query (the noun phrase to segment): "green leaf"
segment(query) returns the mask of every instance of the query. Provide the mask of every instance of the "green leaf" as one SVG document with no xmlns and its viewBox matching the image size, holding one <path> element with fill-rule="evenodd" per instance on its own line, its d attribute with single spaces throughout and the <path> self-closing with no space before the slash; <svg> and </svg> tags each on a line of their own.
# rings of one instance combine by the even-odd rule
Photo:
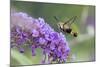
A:
<svg viewBox="0 0 100 67">
<path fill-rule="evenodd" d="M 19 53 L 19 52 L 15 50 L 11 50 L 11 57 L 18 61 L 21 65 L 26 65 L 33 64 L 33 62 L 32 61 L 28 59 L 29 58 L 24 55 L 25 54 Z"/>
</svg>

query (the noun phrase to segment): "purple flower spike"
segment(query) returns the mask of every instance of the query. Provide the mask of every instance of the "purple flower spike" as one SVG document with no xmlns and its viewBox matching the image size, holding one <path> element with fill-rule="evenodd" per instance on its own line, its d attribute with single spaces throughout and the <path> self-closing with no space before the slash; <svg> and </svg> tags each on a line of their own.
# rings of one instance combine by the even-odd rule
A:
<svg viewBox="0 0 100 67">
<path fill-rule="evenodd" d="M 39 43 L 43 45 L 44 44 L 45 45 L 47 43 L 45 39 L 43 38 L 39 38 Z"/>
<path fill-rule="evenodd" d="M 19 48 L 20 52 L 20 53 L 24 53 L 24 49 L 23 48 Z"/>
<path fill-rule="evenodd" d="M 22 54 L 23 53 L 24 53 L 24 47 L 26 47 L 28 47 L 24 44 L 29 44 L 27 45 L 31 46 L 31 48 L 32 56 L 36 56 L 37 53 L 34 51 L 38 48 L 42 49 L 44 57 L 46 55 L 45 59 L 43 59 L 43 64 L 44 62 L 47 63 L 51 63 L 55 62 L 60 63 L 66 62 L 68 56 L 70 52 L 70 47 L 69 49 L 68 43 L 65 37 L 62 33 L 57 33 L 59 32 L 54 31 L 54 29 L 50 27 L 50 25 L 46 23 L 44 19 L 39 17 L 38 19 L 33 18 L 29 16 L 25 13 L 21 12 L 17 13 L 12 13 L 11 16 L 11 45 L 16 44 L 16 46 Z M 46 61 L 45 60 L 46 58 L 50 60 Z M 21 49 L 18 48 L 21 47 Z M 21 46 L 25 46 L 23 47 Z M 33 45 L 30 45 L 31 44 Z"/>
<path fill-rule="evenodd" d="M 31 47 L 32 52 L 32 56 L 35 56 L 35 46 L 33 44 Z"/>
<path fill-rule="evenodd" d="M 32 32 L 32 36 L 34 37 L 38 37 L 39 36 L 39 32 L 35 29 L 33 29 Z"/>
</svg>

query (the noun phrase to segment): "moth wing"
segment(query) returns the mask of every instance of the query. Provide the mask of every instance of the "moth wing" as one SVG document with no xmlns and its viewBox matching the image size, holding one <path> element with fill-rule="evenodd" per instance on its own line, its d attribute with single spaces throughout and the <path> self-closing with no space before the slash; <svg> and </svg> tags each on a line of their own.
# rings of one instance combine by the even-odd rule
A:
<svg viewBox="0 0 100 67">
<path fill-rule="evenodd" d="M 69 28 L 69 24 L 64 24 L 63 27 L 64 29 L 68 29 Z"/>
</svg>

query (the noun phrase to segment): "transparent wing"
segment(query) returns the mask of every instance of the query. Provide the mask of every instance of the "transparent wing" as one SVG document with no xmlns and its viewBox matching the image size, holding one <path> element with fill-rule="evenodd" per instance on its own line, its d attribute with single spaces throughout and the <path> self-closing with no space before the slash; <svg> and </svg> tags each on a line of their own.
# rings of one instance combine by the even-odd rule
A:
<svg viewBox="0 0 100 67">
<path fill-rule="evenodd" d="M 69 20 L 64 23 L 64 25 L 68 24 L 70 26 L 73 22 L 74 24 L 75 19 L 76 21 L 77 16 L 73 16 L 73 17 L 69 19 Z"/>
<path fill-rule="evenodd" d="M 58 22 L 59 22 L 59 18 L 56 16 L 54 16 L 54 19 Z"/>
</svg>

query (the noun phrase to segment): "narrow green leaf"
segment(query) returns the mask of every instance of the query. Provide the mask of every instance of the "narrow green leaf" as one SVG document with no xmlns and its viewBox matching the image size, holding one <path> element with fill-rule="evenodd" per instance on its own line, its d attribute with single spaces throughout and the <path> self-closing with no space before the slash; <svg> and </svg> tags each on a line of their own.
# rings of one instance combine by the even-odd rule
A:
<svg viewBox="0 0 100 67">
<path fill-rule="evenodd" d="M 29 58 L 24 55 L 24 54 L 17 52 L 19 51 L 13 50 L 11 50 L 11 57 L 18 61 L 21 65 L 26 65 L 33 64 L 31 60 L 27 59 Z"/>
</svg>

